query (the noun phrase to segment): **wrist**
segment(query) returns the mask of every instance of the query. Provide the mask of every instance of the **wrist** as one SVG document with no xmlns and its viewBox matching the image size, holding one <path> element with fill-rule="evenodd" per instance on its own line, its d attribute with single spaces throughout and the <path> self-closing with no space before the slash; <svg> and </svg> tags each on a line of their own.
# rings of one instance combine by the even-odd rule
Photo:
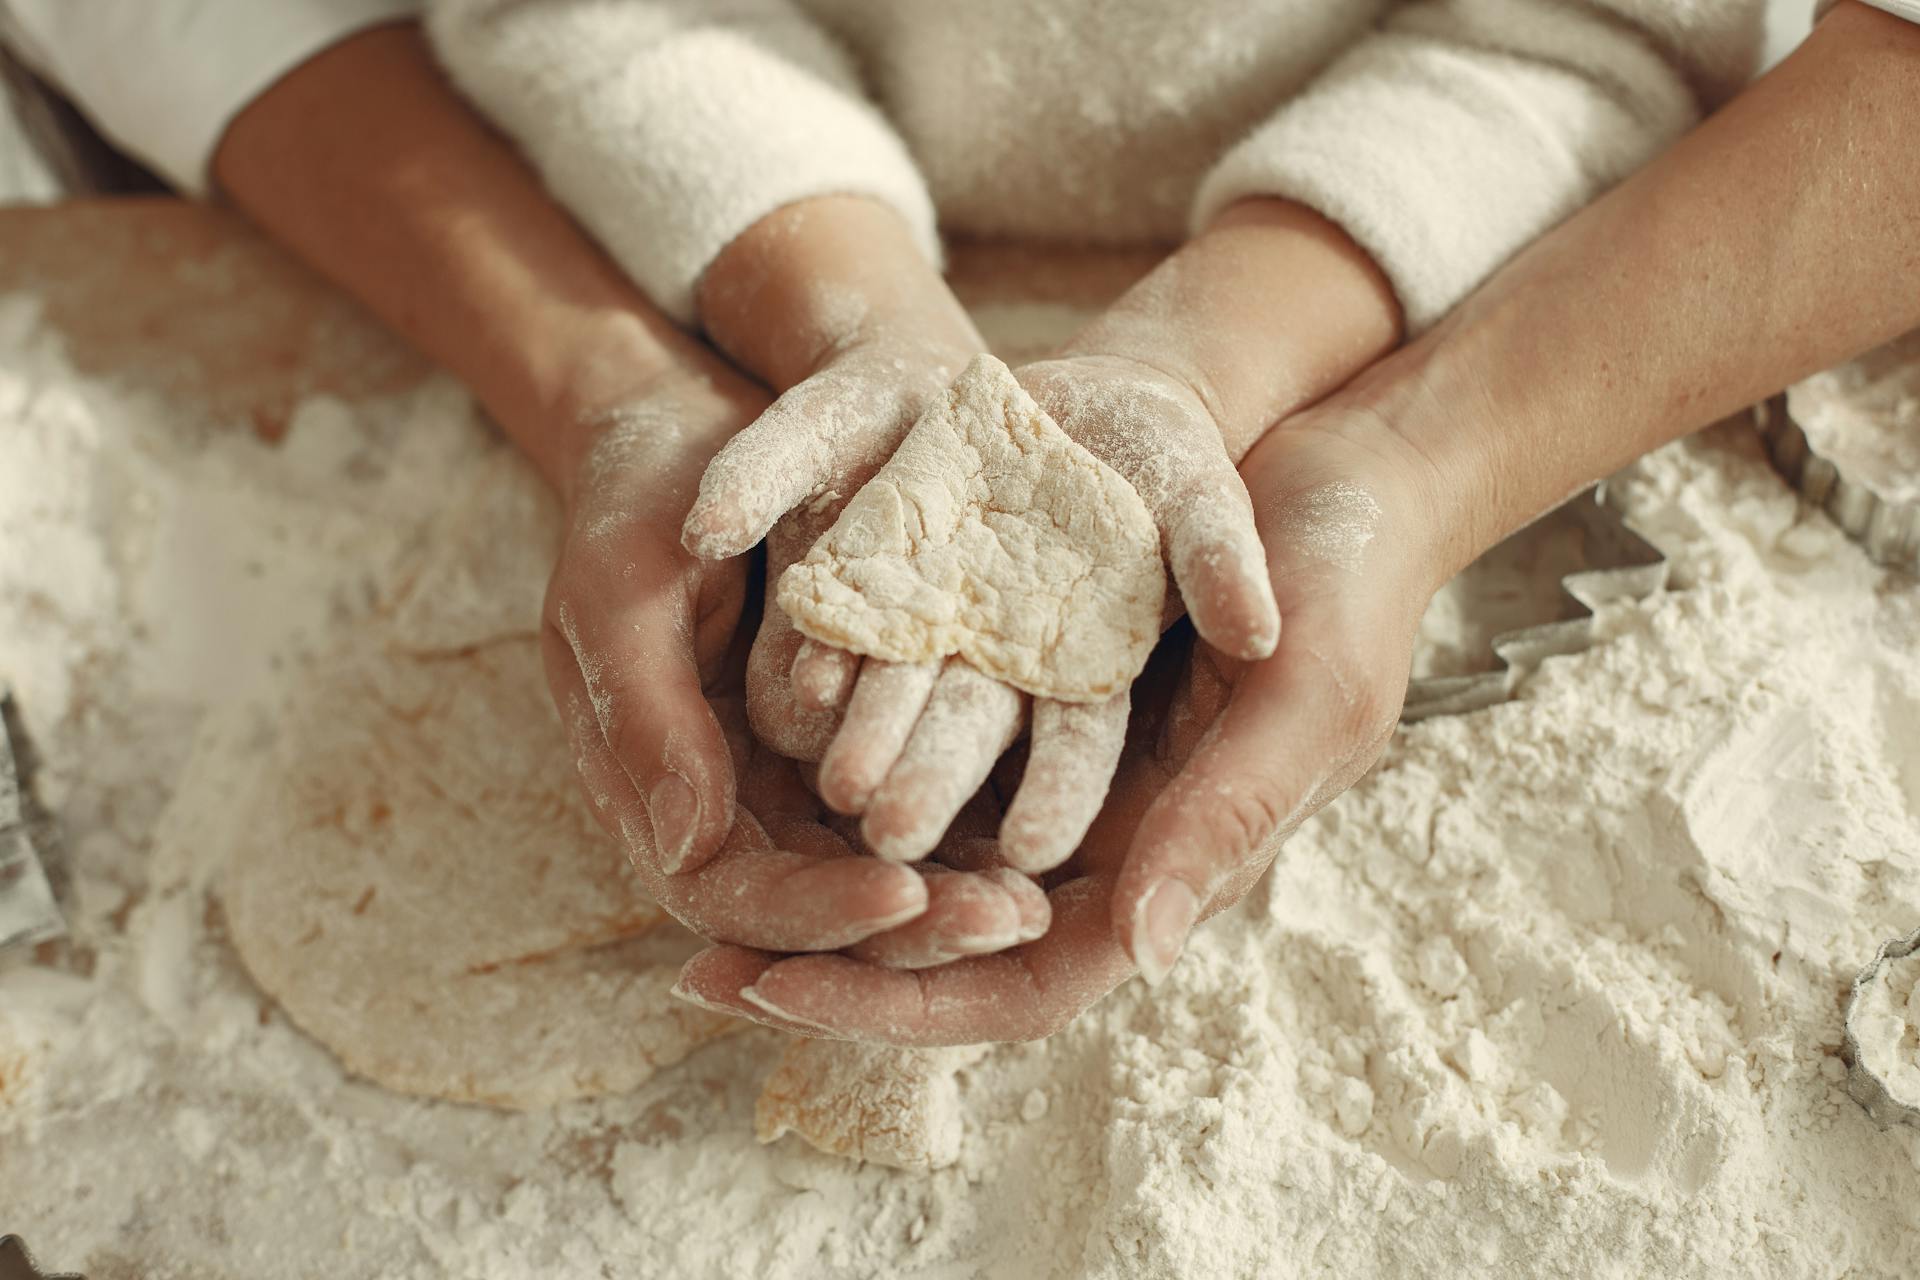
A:
<svg viewBox="0 0 1920 1280">
<path fill-rule="evenodd" d="M 1114 356 L 1149 365 L 1192 389 L 1218 421 L 1229 455 L 1237 460 L 1276 422 L 1327 394 L 1399 342 L 1402 320 L 1390 286 L 1373 262 L 1342 230 L 1303 205 L 1264 197 L 1230 205 L 1203 233 L 1177 251 L 1069 343 L 1065 354 Z"/>
<path fill-rule="evenodd" d="M 802 382 L 849 348 L 880 343 L 912 347 L 957 369 L 984 346 L 971 322 L 932 262 L 920 251 L 906 223 L 890 207 L 865 197 L 827 196 L 797 202 L 767 214 L 728 245 L 703 274 L 698 293 L 701 322 L 715 346 L 778 392 Z"/>
</svg>

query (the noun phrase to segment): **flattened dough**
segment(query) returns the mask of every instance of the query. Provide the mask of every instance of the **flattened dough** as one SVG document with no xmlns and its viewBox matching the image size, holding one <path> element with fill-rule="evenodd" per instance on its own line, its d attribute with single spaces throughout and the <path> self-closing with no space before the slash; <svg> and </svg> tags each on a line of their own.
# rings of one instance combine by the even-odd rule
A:
<svg viewBox="0 0 1920 1280">
<path fill-rule="evenodd" d="M 1155 524 L 1140 497 L 1123 477 L 1066 436 L 997 360 L 983 355 L 974 360 L 804 558 L 781 577 L 777 601 L 807 636 L 859 653 L 897 662 L 930 662 L 956 653 L 984 673 L 1037 696 L 1072 702 L 1100 701 L 1126 689 L 1143 667 L 1158 635 L 1166 582 Z"/>
<path fill-rule="evenodd" d="M 522 1108 L 628 1089 L 738 1023 L 694 1009 L 668 995 L 684 945 L 655 934 L 665 915 L 645 894 L 581 797 L 565 739 L 547 698 L 538 647 L 538 559 L 550 546 L 551 515 L 533 477 L 508 459 L 437 525 L 433 549 L 389 607 L 388 620 L 323 662 L 294 699 L 227 870 L 222 892 L 231 936 L 250 973 L 302 1029 L 331 1049 L 348 1069 L 397 1091 Z M 500 539 L 534 554 L 488 552 Z"/>
</svg>

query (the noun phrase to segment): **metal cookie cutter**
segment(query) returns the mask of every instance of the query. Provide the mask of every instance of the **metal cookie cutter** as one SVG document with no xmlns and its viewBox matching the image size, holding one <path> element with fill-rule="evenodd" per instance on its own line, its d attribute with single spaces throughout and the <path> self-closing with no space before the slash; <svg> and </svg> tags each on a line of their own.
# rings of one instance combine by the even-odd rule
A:
<svg viewBox="0 0 1920 1280">
<path fill-rule="evenodd" d="M 1492 670 L 1470 674 L 1417 678 L 1410 683 L 1401 720 L 1409 722 L 1440 714 L 1456 714 L 1482 709 L 1510 699 L 1524 676 L 1545 658 L 1582 652 L 1593 645 L 1594 612 L 1607 603 L 1644 600 L 1666 589 L 1670 564 L 1658 550 L 1630 529 L 1610 497 L 1608 486 L 1602 482 L 1508 540 L 1531 538 L 1550 521 L 1571 529 L 1579 538 L 1583 568 L 1561 578 L 1563 617 L 1501 633 L 1490 640 L 1496 663 Z"/>
<path fill-rule="evenodd" d="M 1910 934 L 1887 942 L 1880 947 L 1873 960 L 1855 977 L 1846 1011 L 1842 1055 L 1849 1068 L 1847 1091 L 1882 1128 L 1901 1122 L 1920 1128 L 1920 1096 L 1911 1097 L 1896 1093 L 1888 1081 L 1877 1075 L 1864 1059 L 1857 1020 L 1864 1013 L 1868 994 L 1891 962 L 1903 959 L 1920 950 L 1920 927 Z"/>
<path fill-rule="evenodd" d="M 18 1235 L 0 1235 L 0 1280 L 85 1280 L 76 1273 L 44 1273 L 39 1270 L 33 1257 L 28 1251 L 23 1240 Z"/>
<path fill-rule="evenodd" d="M 66 928 L 47 876 L 42 852 L 51 848 L 51 825 L 37 805 L 31 789 L 32 759 L 12 697 L 0 690 L 0 953 L 64 935 Z"/>
<path fill-rule="evenodd" d="M 1894 439 L 1908 439 L 1920 409 L 1920 331 L 1915 331 L 1804 381 L 1755 408 L 1754 417 L 1775 467 L 1809 500 L 1820 507 L 1877 562 L 1895 568 L 1920 572 L 1920 504 L 1912 481 L 1918 478 L 1903 471 L 1911 445 L 1895 445 L 1898 453 L 1881 459 L 1894 473 L 1883 477 L 1849 471 L 1834 457 L 1823 456 L 1793 412 L 1791 396 L 1807 397 L 1801 411 L 1839 415 L 1828 422 L 1835 432 L 1856 431 L 1870 453 L 1873 432 L 1891 432 Z"/>
<path fill-rule="evenodd" d="M 1805 433 L 1789 412 L 1784 393 L 1754 407 L 1754 417 L 1775 468 L 1809 500 L 1824 510 L 1842 530 L 1859 543 L 1876 562 L 1894 568 L 1920 572 L 1920 504 L 1889 501 L 1868 486 L 1848 477 L 1831 461 L 1814 451 Z"/>
</svg>

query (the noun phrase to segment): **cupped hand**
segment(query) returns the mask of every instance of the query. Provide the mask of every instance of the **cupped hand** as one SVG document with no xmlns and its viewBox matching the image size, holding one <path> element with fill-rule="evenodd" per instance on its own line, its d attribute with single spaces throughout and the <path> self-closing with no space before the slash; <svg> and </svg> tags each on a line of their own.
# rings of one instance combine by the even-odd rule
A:
<svg viewBox="0 0 1920 1280">
<path fill-rule="evenodd" d="M 1283 627 L 1273 656 L 1255 662 L 1227 653 L 1183 626 L 1171 633 L 1134 689 L 1135 719 L 1114 785 L 1079 850 L 1054 878 L 1051 930 L 1030 945 L 912 973 L 889 971 L 844 954 L 789 957 L 741 947 L 712 947 L 687 963 L 680 988 L 690 998 L 791 1032 L 917 1045 L 1034 1039 L 1057 1030 L 1138 969 L 1157 982 L 1173 964 L 1195 922 L 1237 901 L 1263 875 L 1289 831 L 1363 775 L 1391 737 L 1402 704 L 1418 620 L 1443 571 L 1427 466 L 1388 426 L 1362 410 L 1329 405 L 1272 431 L 1242 466 Z"/>
<path fill-rule="evenodd" d="M 1078 355 L 1027 365 L 1017 376 L 1066 434 L 1129 480 L 1153 514 L 1178 595 L 1201 636 L 1216 652 L 1244 661 L 1272 653 L 1281 624 L 1250 500 L 1212 412 L 1197 391 L 1167 373 L 1134 359 L 1105 355 Z M 956 659 L 939 668 L 868 662 L 820 769 L 821 792 L 837 809 L 862 815 L 867 844 L 885 856 L 909 861 L 924 856 L 1025 724 L 1029 700 Z M 1000 833 L 1003 856 L 1015 867 L 1038 874 L 1066 861 L 1090 828 L 1119 762 L 1128 720 L 1128 698 L 1121 696 L 1095 705 L 1035 700 L 1026 768 Z M 828 684 L 812 668 L 817 655 L 845 656 L 822 646 L 803 646 L 793 669 L 801 690 Z"/>
<path fill-rule="evenodd" d="M 934 963 L 1028 939 L 1046 927 L 1046 905 L 1038 890 L 990 870 L 935 875 L 854 855 L 845 839 L 809 816 L 806 789 L 771 759 L 754 759 L 739 707 L 740 668 L 735 640 L 749 588 L 748 559 L 700 560 L 680 546 L 680 526 L 710 458 L 766 407 L 759 390 L 714 362 L 661 373 L 576 415 L 583 440 L 563 493 L 567 530 L 546 597 L 543 651 L 548 678 L 597 819 L 621 843 L 650 893 L 676 918 L 709 939 L 788 951 L 853 947 L 876 964 Z"/>
</svg>

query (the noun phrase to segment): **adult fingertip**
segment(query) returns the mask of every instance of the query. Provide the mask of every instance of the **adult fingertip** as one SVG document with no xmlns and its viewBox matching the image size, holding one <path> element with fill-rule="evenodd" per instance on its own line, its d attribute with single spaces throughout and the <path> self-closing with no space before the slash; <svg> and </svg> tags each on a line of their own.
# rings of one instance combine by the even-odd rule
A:
<svg viewBox="0 0 1920 1280">
<path fill-rule="evenodd" d="M 760 1019 L 766 1025 L 773 1025 L 802 1030 L 823 1036 L 831 1036 L 834 1030 L 827 1026 L 796 1015 L 781 1007 L 755 984 L 740 989 L 739 996 L 741 1000 L 764 1017 Z"/>
<path fill-rule="evenodd" d="M 1165 878 L 1150 886 L 1136 904 L 1128 944 L 1129 953 L 1149 985 L 1157 985 L 1165 979 L 1179 958 L 1199 914 L 1199 899 L 1184 882 L 1171 878 Z"/>
<path fill-rule="evenodd" d="M 740 1015 L 747 1012 L 737 995 L 743 986 L 750 985 L 776 961 L 775 955 L 726 944 L 710 945 L 694 954 L 683 965 L 669 993 L 680 1000 L 716 1012 Z"/>
</svg>

